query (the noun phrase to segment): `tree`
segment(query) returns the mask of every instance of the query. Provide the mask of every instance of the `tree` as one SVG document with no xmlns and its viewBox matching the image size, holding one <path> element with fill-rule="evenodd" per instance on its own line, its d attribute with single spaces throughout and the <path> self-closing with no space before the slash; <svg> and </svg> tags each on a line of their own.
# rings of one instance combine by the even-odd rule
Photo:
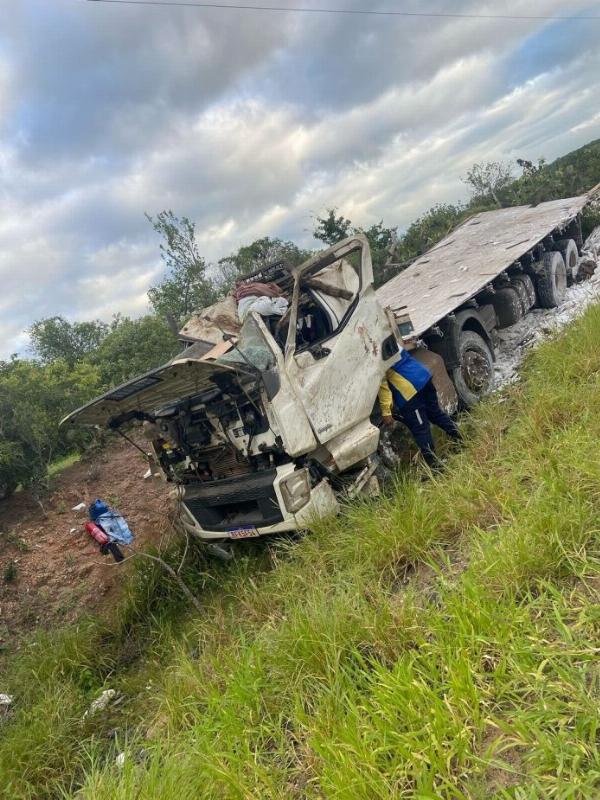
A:
<svg viewBox="0 0 600 800">
<path fill-rule="evenodd" d="M 331 246 L 348 237 L 357 230 L 352 224 L 350 220 L 340 215 L 336 216 L 336 209 L 330 208 L 326 210 L 326 217 L 315 217 L 316 226 L 313 230 L 313 237 Z"/>
<path fill-rule="evenodd" d="M 17 441 L 13 441 L 9 440 L 4 432 L 2 423 L 0 421 L 0 501 L 11 495 L 20 483 L 28 477 L 27 463 L 24 451 L 22 445 Z"/>
<path fill-rule="evenodd" d="M 52 460 L 80 446 L 84 446 L 90 437 L 89 433 L 80 431 L 70 435 L 58 425 L 62 417 L 94 396 L 100 388 L 97 369 L 83 361 L 73 366 L 61 359 L 48 364 L 22 359 L 13 358 L 10 362 L 0 362 L 0 484 L 14 489 L 19 482 L 25 485 L 42 483 L 46 476 L 48 466 Z"/>
<path fill-rule="evenodd" d="M 510 184 L 509 190 L 510 204 L 515 205 L 531 204 L 536 205 L 541 202 L 558 198 L 572 196 L 586 190 L 586 185 L 580 183 L 578 174 L 573 165 L 568 163 L 559 164 L 560 159 L 552 165 L 547 165 L 544 158 L 538 160 L 537 164 L 527 159 L 517 159 L 517 164 L 522 170 L 522 175 Z"/>
<path fill-rule="evenodd" d="M 291 266 L 296 266 L 311 257 L 312 251 L 301 249 L 293 242 L 267 236 L 256 240 L 250 244 L 241 247 L 235 252 L 224 258 L 220 259 L 218 263 L 221 271 L 220 280 L 220 288 L 227 290 L 238 277 L 250 274 L 278 261 L 282 261 Z"/>
<path fill-rule="evenodd" d="M 443 204 L 436 204 L 411 224 L 399 239 L 395 253 L 397 262 L 403 262 L 414 258 L 427 250 L 434 245 L 450 232 L 468 213 L 463 205 Z"/>
<path fill-rule="evenodd" d="M 396 228 L 385 227 L 382 220 L 366 229 L 354 226 L 350 220 L 342 215 L 336 215 L 336 209 L 326 209 L 326 216 L 315 218 L 316 225 L 313 231 L 313 237 L 328 244 L 332 245 L 354 234 L 364 234 L 368 239 L 372 258 L 375 286 L 380 286 L 384 279 L 385 267 L 393 249 L 397 237 Z"/>
<path fill-rule="evenodd" d="M 472 200 L 477 201 L 485 201 L 491 198 L 497 207 L 502 207 L 502 203 L 499 197 L 499 193 L 513 181 L 512 167 L 511 163 L 495 162 L 483 162 L 473 164 L 463 181 L 472 188 Z"/>
<path fill-rule="evenodd" d="M 61 316 L 55 316 L 36 321 L 29 330 L 33 352 L 45 363 L 51 363 L 60 359 L 72 367 L 96 349 L 109 332 L 109 326 L 98 320 L 83 322 L 70 322 Z"/>
<path fill-rule="evenodd" d="M 154 315 L 147 315 L 135 320 L 120 316 L 113 321 L 112 329 L 94 353 L 90 357 L 90 361 L 97 367 L 102 385 L 107 388 L 123 382 L 163 364 L 180 350 L 181 346 L 165 321 Z"/>
<path fill-rule="evenodd" d="M 373 267 L 374 279 L 374 283 L 376 288 L 386 281 L 386 266 L 390 260 L 396 244 L 397 238 L 397 229 L 385 227 L 382 220 L 366 229 L 357 228 L 356 232 L 364 234 L 369 242 Z"/>
<path fill-rule="evenodd" d="M 215 288 L 206 273 L 207 267 L 205 260 L 200 254 L 195 236 L 195 223 L 185 217 L 177 218 L 170 209 L 159 213 L 155 219 L 146 214 L 148 220 L 159 235 L 164 238 L 160 246 L 161 257 L 168 270 L 166 277 L 157 285 L 149 289 L 148 296 L 154 311 L 168 323 L 174 333 L 194 311 L 212 304 L 216 298 Z"/>
</svg>

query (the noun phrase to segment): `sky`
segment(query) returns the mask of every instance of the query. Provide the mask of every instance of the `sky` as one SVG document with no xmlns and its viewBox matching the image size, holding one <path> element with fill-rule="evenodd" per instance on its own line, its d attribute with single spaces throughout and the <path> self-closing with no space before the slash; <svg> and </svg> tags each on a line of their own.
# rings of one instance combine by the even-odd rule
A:
<svg viewBox="0 0 600 800">
<path fill-rule="evenodd" d="M 166 208 L 195 220 L 201 252 L 212 262 L 263 235 L 278 236 L 314 248 L 312 217 L 333 206 L 360 226 L 380 221 L 403 228 L 435 203 L 464 200 L 468 192 L 461 178 L 475 161 L 554 158 L 600 136 L 600 22 L 358 16 L 130 5 L 72 0 L 0 0 L 0 358 L 28 353 L 27 329 L 34 320 L 60 314 L 72 320 L 109 319 L 117 311 L 134 317 L 148 312 L 146 290 L 163 276 L 157 237 L 145 217 Z M 599 13 L 591 1 L 497 0 L 493 3 L 439 0 L 305 0 L 303 7 L 396 9 L 454 13 L 574 16 Z M 273 5 L 299 5 L 301 0 L 281 0 Z"/>
</svg>

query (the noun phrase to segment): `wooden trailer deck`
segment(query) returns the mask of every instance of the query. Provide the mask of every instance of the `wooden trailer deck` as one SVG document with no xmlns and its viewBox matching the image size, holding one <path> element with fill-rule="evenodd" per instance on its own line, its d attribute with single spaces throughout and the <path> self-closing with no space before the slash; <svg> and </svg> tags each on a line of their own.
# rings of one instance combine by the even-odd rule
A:
<svg viewBox="0 0 600 800">
<path fill-rule="evenodd" d="M 563 230 L 591 200 L 590 193 L 571 198 L 541 203 L 536 206 L 523 206 L 506 208 L 480 213 L 466 220 L 436 245 L 420 257 L 401 273 L 379 288 L 376 293 L 379 301 L 383 306 L 395 309 L 406 306 L 418 337 L 459 306 L 473 297 L 495 278 L 556 229 Z"/>
</svg>

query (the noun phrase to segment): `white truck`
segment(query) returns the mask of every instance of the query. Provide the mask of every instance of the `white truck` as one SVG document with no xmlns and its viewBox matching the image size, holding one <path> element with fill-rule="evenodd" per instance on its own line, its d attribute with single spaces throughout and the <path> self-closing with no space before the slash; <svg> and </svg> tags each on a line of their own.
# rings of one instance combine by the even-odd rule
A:
<svg viewBox="0 0 600 800">
<path fill-rule="evenodd" d="M 348 238 L 292 269 L 278 264 L 251 279 L 275 282 L 289 292 L 289 312 L 279 323 L 251 312 L 240 326 L 232 297 L 194 315 L 180 332 L 185 349 L 169 363 L 117 387 L 69 415 L 63 425 L 102 425 L 117 430 L 138 421 L 146 426 L 162 476 L 176 485 L 181 522 L 189 533 L 210 544 L 214 553 L 225 554 L 228 541 L 305 528 L 314 517 L 336 512 L 341 496 L 375 489 L 380 428 L 372 422 L 380 381 L 398 357 L 398 347 L 409 347 L 432 368 L 438 388 L 448 404 L 471 405 L 492 388 L 495 332 L 514 323 L 534 306 L 559 306 L 569 282 L 582 280 L 591 263 L 582 258 L 581 214 L 596 192 L 528 207 L 500 209 L 474 215 L 385 285 L 375 291 L 368 241 L 359 235 Z"/>
</svg>

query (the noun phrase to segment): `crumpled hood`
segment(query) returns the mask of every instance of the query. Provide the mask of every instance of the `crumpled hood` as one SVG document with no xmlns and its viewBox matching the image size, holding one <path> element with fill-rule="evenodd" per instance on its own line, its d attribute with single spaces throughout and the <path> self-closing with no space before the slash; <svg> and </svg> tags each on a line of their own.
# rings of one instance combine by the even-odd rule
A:
<svg viewBox="0 0 600 800">
<path fill-rule="evenodd" d="M 187 358 L 182 356 L 161 367 L 137 377 L 113 389 L 81 407 L 64 418 L 60 425 L 87 426 L 107 426 L 128 414 L 139 412 L 149 414 L 172 403 L 219 387 L 213 379 L 215 376 L 228 374 L 235 378 L 252 374 L 250 370 L 209 361 Z"/>
</svg>

